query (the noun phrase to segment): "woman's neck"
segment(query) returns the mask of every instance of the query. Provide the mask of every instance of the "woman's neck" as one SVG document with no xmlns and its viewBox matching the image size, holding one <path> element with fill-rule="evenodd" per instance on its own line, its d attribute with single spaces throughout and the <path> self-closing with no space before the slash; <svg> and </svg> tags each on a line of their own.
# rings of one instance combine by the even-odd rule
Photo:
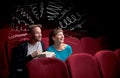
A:
<svg viewBox="0 0 120 78">
<path fill-rule="evenodd" d="M 61 44 L 54 44 L 55 49 L 60 50 L 64 50 L 65 48 L 65 44 L 63 43 L 59 43 Z"/>
</svg>

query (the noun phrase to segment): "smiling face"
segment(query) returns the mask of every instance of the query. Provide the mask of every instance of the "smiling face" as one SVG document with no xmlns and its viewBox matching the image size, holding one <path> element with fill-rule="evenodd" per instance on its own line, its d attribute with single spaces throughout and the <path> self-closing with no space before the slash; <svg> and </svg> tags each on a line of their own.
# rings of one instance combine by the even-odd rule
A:
<svg viewBox="0 0 120 78">
<path fill-rule="evenodd" d="M 31 25 L 30 31 L 29 32 L 30 40 L 35 42 L 40 41 L 41 41 L 42 35 L 41 31 L 41 27 L 38 25 Z"/>
<path fill-rule="evenodd" d="M 41 32 L 41 28 L 39 27 L 34 27 L 32 30 L 31 34 L 32 38 L 36 41 L 40 41 L 42 36 Z"/>
<path fill-rule="evenodd" d="M 64 35 L 62 31 L 61 31 L 56 34 L 56 35 L 52 37 L 54 42 L 55 43 L 59 44 L 64 42 Z"/>
<path fill-rule="evenodd" d="M 58 44 L 58 45 L 64 42 L 64 34 L 62 28 L 56 27 L 58 28 L 54 28 L 50 33 L 49 38 L 49 47 L 51 45 Z"/>
</svg>

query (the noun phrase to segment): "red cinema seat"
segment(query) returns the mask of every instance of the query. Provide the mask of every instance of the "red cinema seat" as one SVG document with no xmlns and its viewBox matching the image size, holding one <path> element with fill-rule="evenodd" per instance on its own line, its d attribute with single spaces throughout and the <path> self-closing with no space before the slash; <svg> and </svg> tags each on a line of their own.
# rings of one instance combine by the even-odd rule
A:
<svg viewBox="0 0 120 78">
<path fill-rule="evenodd" d="M 120 61 L 120 48 L 118 48 L 114 50 L 114 54 L 119 58 Z"/>
<path fill-rule="evenodd" d="M 28 62 L 27 66 L 29 78 L 69 78 L 69 76 L 66 64 L 64 63 L 66 62 L 63 62 L 60 60 L 53 58 L 37 58 L 39 59 L 34 59 L 29 62 Z"/>
<path fill-rule="evenodd" d="M 120 78 L 120 77 L 119 74 L 120 76 L 119 67 L 120 67 L 119 62 L 117 56 L 112 52 L 114 51 L 106 50 L 100 50 L 102 51 L 98 51 L 95 55 L 95 57 L 98 63 L 100 71 L 102 75 L 102 78 Z"/>
<path fill-rule="evenodd" d="M 70 45 L 72 47 L 73 55 L 75 53 L 79 53 L 79 51 L 81 47 L 80 40 L 78 38 L 72 37 L 65 37 L 65 43 Z"/>
<path fill-rule="evenodd" d="M 78 44 L 82 45 L 79 47 L 82 47 L 78 50 L 81 52 L 89 53 L 90 54 L 94 55 L 97 51 L 101 50 L 99 45 L 93 37 L 83 37 L 80 39 L 80 43 Z"/>
<path fill-rule="evenodd" d="M 44 29 L 43 27 L 42 32 L 42 37 L 49 37 L 49 35 L 51 31 L 51 29 Z"/>
<path fill-rule="evenodd" d="M 110 49 L 110 42 L 108 38 L 107 37 L 99 36 L 96 38 L 96 41 L 99 45 L 101 50 L 105 50 Z"/>
<path fill-rule="evenodd" d="M 82 53 L 77 53 L 75 54 L 74 54 L 68 57 L 66 61 L 66 65 L 67 64 L 70 75 L 70 78 L 100 78 L 100 75 L 98 66 L 96 61 L 94 57 L 95 56 L 90 55 L 92 54 Z"/>
<path fill-rule="evenodd" d="M 6 49 L 7 47 L 7 54 L 9 63 L 11 59 L 12 50 L 13 48 L 18 46 L 21 42 L 28 40 L 29 40 L 29 38 L 26 32 L 22 32 L 17 30 L 13 30 L 15 31 L 10 31 L 8 38 L 9 38 L 7 42 Z"/>
<path fill-rule="evenodd" d="M 5 44 L 8 39 L 8 34 L 9 32 L 7 31 L 10 31 L 10 28 L 6 27 L 4 28 L 0 28 L 0 40 L 2 44 Z"/>
<path fill-rule="evenodd" d="M 43 37 L 42 40 L 44 44 L 46 49 L 49 47 L 49 38 L 47 37 Z"/>
<path fill-rule="evenodd" d="M 9 74 L 9 71 L 7 58 L 5 50 L 4 45 L 3 43 L 0 43 L 0 78 L 8 78 Z"/>
</svg>

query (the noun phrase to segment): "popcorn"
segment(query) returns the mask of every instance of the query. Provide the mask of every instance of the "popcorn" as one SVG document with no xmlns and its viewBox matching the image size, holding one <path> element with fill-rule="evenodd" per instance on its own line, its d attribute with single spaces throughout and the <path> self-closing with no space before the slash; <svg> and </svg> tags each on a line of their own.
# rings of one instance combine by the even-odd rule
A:
<svg viewBox="0 0 120 78">
<path fill-rule="evenodd" d="M 37 56 L 40 57 L 55 57 L 55 53 L 54 52 L 50 52 L 46 51 L 41 53 Z"/>
</svg>

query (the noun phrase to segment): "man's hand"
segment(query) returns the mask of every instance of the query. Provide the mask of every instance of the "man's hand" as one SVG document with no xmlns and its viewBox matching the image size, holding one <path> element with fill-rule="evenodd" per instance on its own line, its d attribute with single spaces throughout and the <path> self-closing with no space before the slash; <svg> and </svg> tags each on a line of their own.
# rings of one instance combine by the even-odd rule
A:
<svg viewBox="0 0 120 78">
<path fill-rule="evenodd" d="M 57 56 L 54 54 L 51 56 L 54 58 Z"/>
<path fill-rule="evenodd" d="M 34 52 L 30 55 L 34 58 L 37 57 L 41 52 L 38 50 Z"/>
</svg>

